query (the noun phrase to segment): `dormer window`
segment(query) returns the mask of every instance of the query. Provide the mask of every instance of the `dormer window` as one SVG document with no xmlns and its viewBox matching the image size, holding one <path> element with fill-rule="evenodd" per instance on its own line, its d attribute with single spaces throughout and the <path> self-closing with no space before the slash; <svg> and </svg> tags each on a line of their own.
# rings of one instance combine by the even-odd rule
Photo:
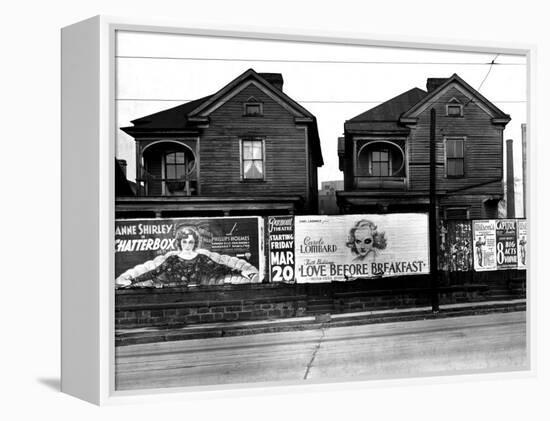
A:
<svg viewBox="0 0 550 421">
<path fill-rule="evenodd" d="M 254 117 L 258 117 L 263 115 L 263 104 L 255 99 L 256 98 L 251 97 L 248 101 L 243 104 L 244 110 L 243 108 L 243 112 L 244 116 Z"/>
<path fill-rule="evenodd" d="M 463 106 L 459 101 L 454 98 L 446 105 L 446 108 L 447 116 L 452 117 L 462 117 L 463 115 Z"/>
</svg>

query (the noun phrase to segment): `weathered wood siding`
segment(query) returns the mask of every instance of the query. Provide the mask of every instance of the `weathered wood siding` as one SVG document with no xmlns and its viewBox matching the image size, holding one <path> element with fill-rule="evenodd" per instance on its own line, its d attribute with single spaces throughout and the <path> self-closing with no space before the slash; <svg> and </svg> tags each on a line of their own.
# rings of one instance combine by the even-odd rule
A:
<svg viewBox="0 0 550 421">
<path fill-rule="evenodd" d="M 489 200 L 490 196 L 479 194 L 465 194 L 463 195 L 453 195 L 442 197 L 439 202 L 440 214 L 442 218 L 445 216 L 445 208 L 449 207 L 456 208 L 468 208 L 470 219 L 491 219 L 498 218 L 498 202 L 494 200 Z"/>
<path fill-rule="evenodd" d="M 255 86 L 250 85 L 216 110 L 211 113 L 209 127 L 205 129 L 200 141 L 200 173 L 201 195 L 248 195 L 261 196 L 284 195 L 300 195 L 306 199 L 311 177 L 307 175 L 308 159 L 306 151 L 306 130 L 296 126 L 293 115 Z M 265 139 L 265 181 L 241 181 L 240 140 L 244 137 L 259 137 Z M 263 116 L 258 117 L 243 116 L 243 105 L 251 96 L 263 103 Z"/>
<path fill-rule="evenodd" d="M 436 172 L 438 192 L 461 189 L 471 186 L 483 185 L 463 193 L 502 194 L 502 184 L 493 180 L 502 178 L 503 164 L 503 157 L 502 128 L 491 123 L 491 117 L 474 102 L 468 103 L 469 99 L 455 88 L 451 88 L 432 105 L 436 111 L 436 157 L 437 163 Z M 430 125 L 430 106 L 419 117 L 416 127 L 412 130 L 409 140 L 409 190 L 427 190 L 429 183 L 429 147 Z M 464 152 L 464 178 L 447 178 L 445 170 L 444 148 L 443 143 L 445 137 L 466 137 Z M 446 112 L 446 104 L 453 98 L 457 98 L 464 106 L 463 117 L 447 117 Z"/>
<path fill-rule="evenodd" d="M 319 210 L 319 193 L 318 178 L 317 169 L 314 158 L 312 153 L 313 146 L 309 141 L 308 151 L 309 159 L 308 167 L 309 181 L 309 200 L 306 204 L 305 209 L 308 213 L 317 214 Z"/>
</svg>

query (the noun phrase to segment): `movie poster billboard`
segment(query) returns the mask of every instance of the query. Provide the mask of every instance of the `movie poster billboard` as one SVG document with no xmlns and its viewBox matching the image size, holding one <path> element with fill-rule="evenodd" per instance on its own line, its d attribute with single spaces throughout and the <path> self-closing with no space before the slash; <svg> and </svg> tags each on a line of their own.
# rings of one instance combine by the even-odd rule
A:
<svg viewBox="0 0 550 421">
<path fill-rule="evenodd" d="M 222 218 L 188 218 L 115 220 L 115 283 L 117 287 L 166 287 L 170 286 L 187 287 L 206 285 L 253 283 L 262 281 L 264 269 L 263 232 L 263 220 L 258 217 L 226 217 Z"/>
<path fill-rule="evenodd" d="M 527 269 L 527 220 L 517 220 L 517 245 L 519 253 L 518 254 L 518 269 Z"/>
<path fill-rule="evenodd" d="M 272 216 L 267 218 L 266 223 L 267 245 L 269 260 L 269 278 L 271 282 L 282 282 L 291 283 L 295 281 L 294 250 L 294 216 Z"/>
<path fill-rule="evenodd" d="M 517 227 L 516 220 L 512 219 L 500 219 L 495 221 L 496 245 L 496 261 L 498 270 L 512 269 L 516 269 L 518 265 Z"/>
<path fill-rule="evenodd" d="M 427 274 L 429 269 L 428 216 L 424 214 L 407 214 L 320 216 L 295 216 L 295 264 L 296 282 L 301 283 L 311 283 L 352 280 L 358 278 L 382 277 Z"/>
<path fill-rule="evenodd" d="M 474 246 L 474 270 L 479 271 L 491 271 L 497 269 L 496 254 L 496 220 L 477 220 L 473 221 L 472 238 Z"/>
</svg>

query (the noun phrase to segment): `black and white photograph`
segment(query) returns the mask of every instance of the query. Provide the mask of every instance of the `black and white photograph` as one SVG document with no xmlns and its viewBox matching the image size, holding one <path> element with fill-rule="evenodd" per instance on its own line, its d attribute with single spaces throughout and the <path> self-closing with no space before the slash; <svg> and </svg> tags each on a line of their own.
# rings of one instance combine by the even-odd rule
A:
<svg viewBox="0 0 550 421">
<path fill-rule="evenodd" d="M 548 15 L 544 2 L 397 0 L 391 2 L 287 0 L 275 1 L 105 0 L 26 0 L 4 4 L 2 32 L 3 187 L 2 262 L 2 420 L 31 420 L 50 417 L 60 420 L 97 421 L 207 420 L 318 421 L 358 419 L 414 421 L 550 420 L 547 398 L 550 387 L 550 287 L 546 265 L 548 190 L 550 55 Z"/>
<path fill-rule="evenodd" d="M 115 392 L 205 386 L 292 384 L 525 371 L 529 370 L 526 278 L 529 270 L 529 231 L 527 189 L 527 56 L 498 53 L 437 50 L 117 30 L 115 37 L 115 183 L 114 294 Z"/>
</svg>

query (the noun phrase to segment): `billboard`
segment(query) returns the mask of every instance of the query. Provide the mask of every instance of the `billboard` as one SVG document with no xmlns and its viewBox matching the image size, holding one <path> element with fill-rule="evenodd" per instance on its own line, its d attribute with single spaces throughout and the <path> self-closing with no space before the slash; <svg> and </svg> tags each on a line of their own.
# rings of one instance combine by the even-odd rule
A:
<svg viewBox="0 0 550 421">
<path fill-rule="evenodd" d="M 294 216 L 272 216 L 267 218 L 266 223 L 266 228 L 269 258 L 269 278 L 271 282 L 282 282 L 291 283 L 295 281 L 294 250 Z"/>
<path fill-rule="evenodd" d="M 496 270 L 497 266 L 496 261 L 496 220 L 480 220 L 478 221 L 473 221 L 473 226 L 472 231 L 474 247 L 474 270 L 479 271 L 491 271 Z"/>
<path fill-rule="evenodd" d="M 527 239 L 527 223 L 525 219 L 496 219 L 494 220 L 474 220 L 472 223 L 472 238 L 474 246 L 474 270 L 479 271 L 508 270 L 511 269 L 526 269 Z"/>
<path fill-rule="evenodd" d="M 452 272 L 458 272 L 469 271 L 473 269 L 472 254 L 472 226 L 471 221 L 450 220 L 443 221 L 440 227 L 440 237 L 442 240 L 438 251 L 440 267 L 441 270 Z"/>
<path fill-rule="evenodd" d="M 115 274 L 117 287 L 152 287 L 214 285 L 229 283 L 253 283 L 262 281 L 264 268 L 263 231 L 263 219 L 258 217 L 226 217 L 222 218 L 188 218 L 115 220 Z"/>
<path fill-rule="evenodd" d="M 307 283 L 343 281 L 359 278 L 429 274 L 428 218 L 426 214 L 410 214 L 319 216 L 295 216 L 295 277 L 297 283 Z"/>
<path fill-rule="evenodd" d="M 518 265 L 518 250 L 517 227 L 516 219 L 505 219 L 503 220 L 497 220 L 495 225 L 496 233 L 496 255 L 497 269 L 516 269 Z"/>
</svg>

